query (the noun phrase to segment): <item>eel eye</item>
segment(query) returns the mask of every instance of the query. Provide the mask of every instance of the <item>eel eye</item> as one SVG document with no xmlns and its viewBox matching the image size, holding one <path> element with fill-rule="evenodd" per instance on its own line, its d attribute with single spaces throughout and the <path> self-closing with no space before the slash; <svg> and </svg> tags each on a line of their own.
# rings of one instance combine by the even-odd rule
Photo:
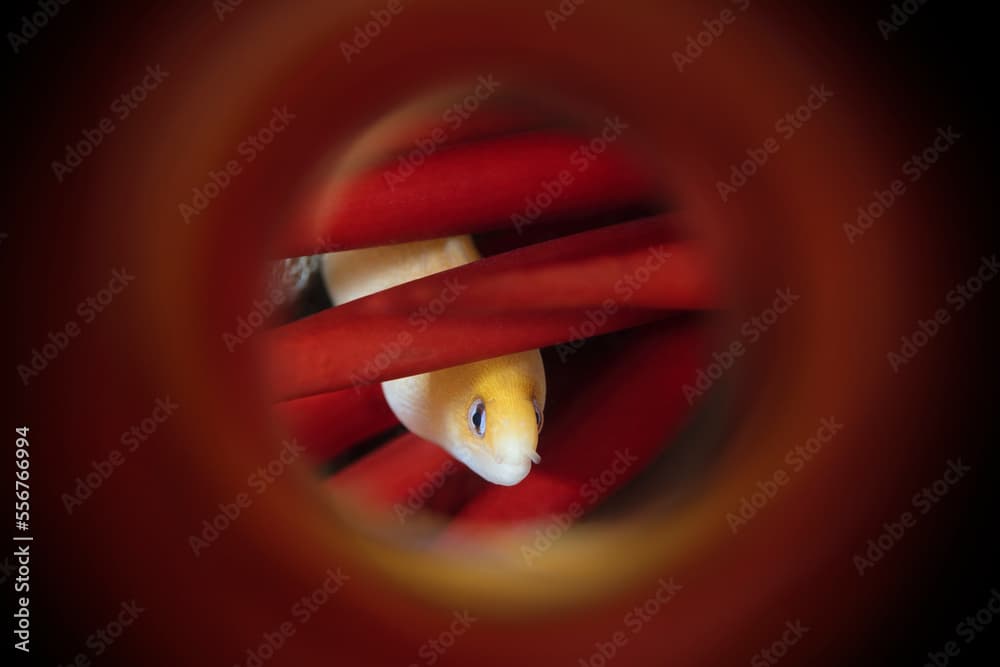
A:
<svg viewBox="0 0 1000 667">
<path fill-rule="evenodd" d="M 484 437 L 486 429 L 486 410 L 485 405 L 482 399 L 476 398 L 469 407 L 468 418 L 469 428 L 475 436 L 480 438 Z"/>
<path fill-rule="evenodd" d="M 544 420 L 542 412 L 538 405 L 537 401 L 533 399 L 532 403 L 534 408 L 535 416 L 536 420 L 537 430 L 540 433 L 542 429 Z"/>
</svg>

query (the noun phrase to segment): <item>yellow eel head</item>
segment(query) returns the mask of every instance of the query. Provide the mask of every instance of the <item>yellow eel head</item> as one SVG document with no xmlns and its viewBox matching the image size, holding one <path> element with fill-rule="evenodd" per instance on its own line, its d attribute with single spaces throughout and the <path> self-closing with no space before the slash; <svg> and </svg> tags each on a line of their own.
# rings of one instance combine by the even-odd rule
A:
<svg viewBox="0 0 1000 667">
<path fill-rule="evenodd" d="M 499 485 L 516 485 L 528 475 L 532 464 L 541 461 L 537 452 L 538 436 L 542 428 L 546 389 L 544 370 L 539 352 L 534 350 L 455 367 L 438 373 L 440 396 L 448 396 L 441 415 L 446 421 L 439 443 L 454 456 L 486 480 Z"/>
</svg>

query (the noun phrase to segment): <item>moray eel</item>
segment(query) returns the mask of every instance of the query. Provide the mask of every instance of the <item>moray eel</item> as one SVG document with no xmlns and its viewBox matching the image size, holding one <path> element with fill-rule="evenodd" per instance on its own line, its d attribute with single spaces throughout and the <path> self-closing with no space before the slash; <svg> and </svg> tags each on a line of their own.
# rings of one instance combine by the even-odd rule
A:
<svg viewBox="0 0 1000 667">
<path fill-rule="evenodd" d="M 382 391 L 391 409 L 402 424 L 413 433 L 440 446 L 483 478 L 498 485 L 516 485 L 528 475 L 532 464 L 540 461 L 537 449 L 546 397 L 545 373 L 540 352 L 536 349 L 383 382 Z M 323 279 L 333 304 L 341 304 L 416 279 L 478 260 L 480 256 L 470 236 L 447 238 L 325 254 L 322 260 Z"/>
</svg>

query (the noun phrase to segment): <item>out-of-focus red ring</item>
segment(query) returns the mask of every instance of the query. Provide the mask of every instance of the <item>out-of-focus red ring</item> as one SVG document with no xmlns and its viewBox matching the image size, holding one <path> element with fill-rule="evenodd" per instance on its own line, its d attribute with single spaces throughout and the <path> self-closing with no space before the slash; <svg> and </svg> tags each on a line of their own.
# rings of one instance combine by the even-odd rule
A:
<svg viewBox="0 0 1000 667">
<path fill-rule="evenodd" d="M 170 453 L 188 458 L 191 483 L 223 497 L 230 491 L 217 472 L 249 469 L 273 452 L 274 441 L 258 407 L 265 397 L 251 391 L 260 376 L 239 357 L 222 353 L 217 338 L 253 299 L 252 276 L 292 204 L 302 194 L 295 166 L 322 147 L 343 143 L 375 112 L 441 79 L 478 69 L 501 71 L 512 80 L 555 82 L 567 96 L 596 100 L 632 119 L 653 152 L 664 157 L 662 180 L 713 247 L 734 325 L 766 306 L 777 287 L 801 289 L 804 302 L 732 378 L 752 380 L 738 385 L 752 410 L 726 434 L 726 456 L 707 480 L 702 494 L 665 515 L 651 507 L 648 517 L 559 541 L 534 573 L 517 566 L 501 569 L 462 554 L 426 554 L 367 537 L 332 512 L 319 488 L 308 483 L 273 488 L 266 513 L 248 516 L 236 527 L 242 548 L 254 548 L 274 562 L 273 591 L 232 591 L 233 600 L 282 605 L 284 591 L 309 588 L 312 573 L 337 562 L 358 576 L 341 600 L 389 626 L 401 616 L 414 643 L 435 630 L 449 607 L 464 606 L 488 620 L 580 604 L 594 605 L 596 619 L 615 617 L 606 595 L 640 590 L 668 571 L 697 584 L 704 599 L 722 599 L 738 581 L 741 594 L 726 598 L 733 618 L 748 612 L 822 557 L 824 549 L 851 541 L 859 517 L 892 487 L 892 478 L 864 482 L 852 471 L 867 455 L 848 431 L 829 462 L 758 519 L 758 540 L 734 541 L 723 517 L 792 444 L 810 436 L 820 418 L 832 414 L 847 423 L 866 423 L 864 396 L 877 393 L 886 380 L 859 358 L 869 349 L 897 324 L 894 311 L 881 309 L 895 291 L 893 263 L 904 258 L 850 255 L 839 229 L 851 202 L 862 201 L 882 170 L 875 142 L 858 134 L 857 110 L 847 100 L 789 144 L 725 205 L 720 201 L 715 183 L 773 128 L 776 115 L 797 106 L 814 83 L 843 81 L 843 72 L 798 69 L 793 48 L 776 64 L 758 51 L 762 27 L 748 18 L 745 31 L 725 35 L 687 73 L 678 73 L 670 56 L 704 17 L 699 7 L 635 3 L 628 9 L 598 4 L 582 7 L 554 33 L 537 3 L 517 2 L 475 11 L 457 3 L 429 1 L 411 6 L 349 64 L 338 45 L 369 19 L 359 2 L 333 12 L 323 3 L 286 8 L 244 8 L 243 22 L 197 66 L 190 92 L 201 103 L 181 107 L 148 150 L 156 163 L 174 166 L 150 175 L 124 202 L 154 230 L 147 267 L 161 297 L 147 313 L 156 336 L 152 371 L 184 387 L 192 400 L 192 442 L 215 441 L 217 449 Z M 225 163 L 242 137 L 261 125 L 276 104 L 298 113 L 297 125 L 188 226 L 177 216 L 177 197 Z M 840 507 L 843 519 L 809 547 L 783 553 L 778 520 L 802 522 L 827 508 L 849 473 L 855 483 L 853 503 Z M 506 643 L 530 642 L 535 630 L 520 628 L 504 635 L 483 633 L 454 655 L 510 656 Z M 666 636 L 681 661 L 699 649 L 683 630 L 697 619 L 677 617 Z M 556 657 L 573 644 L 570 637 L 556 636 L 540 652 Z M 865 311 L 846 333 L 837 328 L 841 317 Z M 191 268 L 179 272 L 171 257 L 198 257 Z M 903 446 L 889 439 L 887 452 Z"/>
</svg>

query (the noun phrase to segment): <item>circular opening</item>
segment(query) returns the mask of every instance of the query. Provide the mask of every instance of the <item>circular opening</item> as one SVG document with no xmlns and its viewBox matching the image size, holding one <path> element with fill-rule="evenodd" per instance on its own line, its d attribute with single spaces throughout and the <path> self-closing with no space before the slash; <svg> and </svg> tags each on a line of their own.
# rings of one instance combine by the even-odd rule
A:
<svg viewBox="0 0 1000 667">
<path fill-rule="evenodd" d="M 282 238 L 277 246 L 304 248 L 307 234 L 316 242 L 308 253 L 267 262 L 268 283 L 287 297 L 265 365 L 281 369 L 273 415 L 281 430 L 305 447 L 322 492 L 341 519 L 385 548 L 442 562 L 473 552 L 475 568 L 526 573 L 560 570 L 579 548 L 624 549 L 648 521 L 670 522 L 671 512 L 698 485 L 716 457 L 727 423 L 721 417 L 738 354 L 717 346 L 723 299 L 717 247 L 709 216 L 691 216 L 698 203 L 679 181 L 674 188 L 663 176 L 684 170 L 652 152 L 644 128 L 611 111 L 534 87 L 479 74 L 398 103 L 357 131 L 352 141 L 329 151 L 309 170 L 287 227 L 297 242 Z M 505 440 L 520 397 L 533 437 L 520 445 Z M 521 366 L 539 349 L 542 372 Z M 526 466 L 511 476 L 506 462 L 520 457 Z"/>
</svg>

